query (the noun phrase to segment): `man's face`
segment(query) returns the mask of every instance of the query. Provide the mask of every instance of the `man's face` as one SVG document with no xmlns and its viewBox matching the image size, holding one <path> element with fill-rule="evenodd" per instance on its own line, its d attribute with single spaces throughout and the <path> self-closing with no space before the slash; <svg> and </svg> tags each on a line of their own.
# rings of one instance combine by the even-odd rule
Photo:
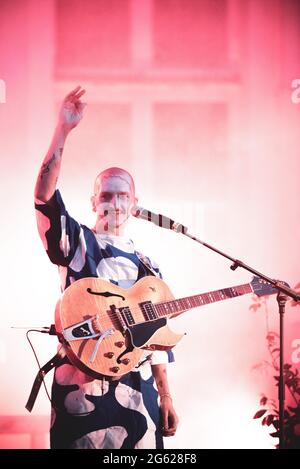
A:
<svg viewBox="0 0 300 469">
<path fill-rule="evenodd" d="M 130 215 L 131 207 L 136 204 L 137 200 L 135 197 L 134 190 L 131 183 L 125 176 L 117 175 L 104 175 L 99 182 L 96 192 L 92 199 L 93 207 L 97 214 L 97 220 L 98 224 L 101 223 L 104 232 L 115 234 L 120 234 L 120 230 L 123 230 L 125 224 Z"/>
</svg>

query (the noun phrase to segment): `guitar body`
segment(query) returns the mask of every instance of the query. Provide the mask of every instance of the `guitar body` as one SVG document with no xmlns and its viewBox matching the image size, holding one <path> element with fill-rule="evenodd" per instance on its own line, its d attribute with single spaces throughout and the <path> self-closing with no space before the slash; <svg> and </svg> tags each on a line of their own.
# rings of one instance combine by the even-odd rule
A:
<svg viewBox="0 0 300 469">
<path fill-rule="evenodd" d="M 127 290 L 121 288 L 100 278 L 86 278 L 76 281 L 66 289 L 56 309 L 55 320 L 56 331 L 59 339 L 64 345 L 66 353 L 72 363 L 84 372 L 95 377 L 106 376 L 118 378 L 132 370 L 141 360 L 144 350 L 167 350 L 176 345 L 183 335 L 172 333 L 167 324 L 167 317 L 174 317 L 192 308 L 254 292 L 257 296 L 262 296 L 277 293 L 271 284 L 257 277 L 253 277 L 251 283 L 191 296 L 175 300 L 167 285 L 161 280 L 154 276 L 148 276 L 140 280 L 131 288 Z"/>
<path fill-rule="evenodd" d="M 153 312 L 151 308 L 153 304 L 173 300 L 174 298 L 168 286 L 159 278 L 152 276 L 147 276 L 138 281 L 132 288 L 126 290 L 100 278 L 86 278 L 76 281 L 66 289 L 56 309 L 55 326 L 60 341 L 64 344 L 67 355 L 72 363 L 84 372 L 97 378 L 104 375 L 118 378 L 132 370 L 140 361 L 145 350 L 167 350 L 175 346 L 184 335 L 173 333 L 168 327 L 166 317 L 152 317 Z"/>
</svg>

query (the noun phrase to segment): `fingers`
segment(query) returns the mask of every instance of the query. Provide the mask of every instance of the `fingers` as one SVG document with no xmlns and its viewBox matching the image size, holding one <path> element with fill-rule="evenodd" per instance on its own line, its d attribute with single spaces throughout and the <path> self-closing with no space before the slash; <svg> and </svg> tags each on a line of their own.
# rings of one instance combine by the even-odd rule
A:
<svg viewBox="0 0 300 469">
<path fill-rule="evenodd" d="M 169 437 L 174 436 L 176 431 L 175 430 L 171 432 L 170 430 L 163 430 L 163 436 L 165 437 Z"/>
<path fill-rule="evenodd" d="M 169 417 L 168 419 L 164 419 L 163 424 L 163 429 L 162 427 L 163 432 L 163 436 L 167 437 L 170 436 L 174 436 L 176 432 L 178 423 L 178 419 Z"/>
<path fill-rule="evenodd" d="M 79 100 L 81 96 L 85 93 L 85 89 L 81 89 L 81 86 L 79 85 L 74 89 L 65 97 L 64 102 L 75 102 Z"/>
<path fill-rule="evenodd" d="M 179 420 L 173 408 L 171 411 L 167 412 L 162 412 L 162 423 L 163 427 L 162 428 L 163 436 L 174 436 L 176 432 Z"/>
<path fill-rule="evenodd" d="M 177 427 L 171 427 L 169 428 L 163 428 L 163 436 L 165 437 L 174 436 L 176 432 Z"/>
<path fill-rule="evenodd" d="M 86 91 L 84 89 L 74 95 L 71 99 L 74 101 L 72 102 L 77 101 L 81 98 L 81 97 L 84 93 L 85 94 Z"/>
<path fill-rule="evenodd" d="M 69 93 L 66 95 L 65 99 L 66 99 L 73 96 L 81 87 L 79 84 L 78 86 Z"/>
</svg>

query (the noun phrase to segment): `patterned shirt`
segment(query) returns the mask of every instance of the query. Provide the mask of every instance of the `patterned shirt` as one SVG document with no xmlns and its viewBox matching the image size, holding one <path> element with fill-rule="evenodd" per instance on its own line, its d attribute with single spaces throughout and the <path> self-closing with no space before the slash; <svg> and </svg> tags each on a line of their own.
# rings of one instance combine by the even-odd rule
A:
<svg viewBox="0 0 300 469">
<path fill-rule="evenodd" d="M 56 368 L 52 391 L 52 407 L 51 448 L 163 448 L 160 417 L 156 391 L 150 365 L 166 363 L 174 361 L 172 352 L 156 351 L 148 354 L 134 370 L 117 380 L 95 379 L 83 373 L 70 363 L 67 356 L 61 365 Z M 39 202 L 35 203 L 39 233 L 51 262 L 58 265 L 63 290 L 75 281 L 85 277 L 101 277 L 123 288 L 129 288 L 138 280 L 147 275 L 155 275 L 161 277 L 158 267 L 148 258 L 135 251 L 133 241 L 124 237 L 98 234 L 78 222 L 68 214 L 58 189 L 47 203 Z"/>
</svg>

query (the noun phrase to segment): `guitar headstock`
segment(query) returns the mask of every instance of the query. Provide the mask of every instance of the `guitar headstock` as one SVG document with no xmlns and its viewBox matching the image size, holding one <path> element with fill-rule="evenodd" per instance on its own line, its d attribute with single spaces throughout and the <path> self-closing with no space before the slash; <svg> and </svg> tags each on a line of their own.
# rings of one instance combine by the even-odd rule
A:
<svg viewBox="0 0 300 469">
<path fill-rule="evenodd" d="M 255 294 L 260 297 L 261 296 L 276 294 L 278 293 L 278 290 L 271 285 L 271 284 L 260 278 L 256 276 L 255 275 L 250 283 Z M 289 286 L 286 282 L 282 282 L 285 286 L 289 287 Z"/>
</svg>

